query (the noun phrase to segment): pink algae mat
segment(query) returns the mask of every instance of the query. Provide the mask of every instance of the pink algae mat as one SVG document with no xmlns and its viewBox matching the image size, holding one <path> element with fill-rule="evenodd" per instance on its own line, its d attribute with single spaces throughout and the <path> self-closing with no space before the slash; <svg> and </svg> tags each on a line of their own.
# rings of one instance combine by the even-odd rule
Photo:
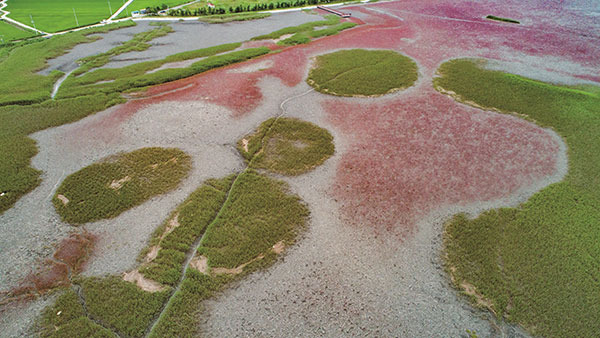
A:
<svg viewBox="0 0 600 338">
<path fill-rule="evenodd" d="M 460 104 L 434 90 L 430 84 L 438 66 L 447 59 L 461 57 L 481 57 L 505 61 L 531 57 L 535 60 L 554 60 L 582 66 L 580 71 L 555 67 L 551 61 L 546 65 L 535 65 L 547 70 L 577 78 L 600 82 L 600 75 L 588 72 L 585 68 L 600 69 L 600 25 L 580 11 L 570 11 L 567 3 L 526 4 L 516 1 L 504 1 L 496 3 L 432 1 L 399 1 L 346 8 L 360 18 L 351 19 L 360 26 L 333 36 L 319 39 L 307 45 L 285 48 L 281 52 L 241 64 L 218 69 L 186 79 L 150 88 L 145 99 L 132 101 L 120 107 L 110 119 L 117 124 L 146 105 L 162 101 L 204 100 L 228 108 L 234 116 L 242 116 L 255 110 L 263 100 L 263 94 L 257 85 L 261 77 L 279 78 L 285 86 L 294 87 L 302 82 L 312 56 L 343 48 L 372 48 L 396 50 L 414 59 L 419 67 L 419 80 L 414 88 L 374 100 L 358 100 L 323 96 L 321 101 L 329 121 L 352 142 L 339 161 L 332 193 L 340 203 L 343 214 L 351 223 L 369 225 L 404 235 L 412 232 L 418 219 L 442 206 L 492 200 L 506 197 L 557 172 L 557 160 L 560 149 L 558 142 L 548 131 L 515 117 L 484 111 Z M 528 13 L 520 26 L 494 22 L 483 18 L 488 14 L 508 17 L 523 16 Z M 231 72 L 269 59 L 270 67 L 249 72 Z M 274 48 L 279 48 L 270 42 L 250 42 L 247 46 L 265 45 Z"/>
</svg>

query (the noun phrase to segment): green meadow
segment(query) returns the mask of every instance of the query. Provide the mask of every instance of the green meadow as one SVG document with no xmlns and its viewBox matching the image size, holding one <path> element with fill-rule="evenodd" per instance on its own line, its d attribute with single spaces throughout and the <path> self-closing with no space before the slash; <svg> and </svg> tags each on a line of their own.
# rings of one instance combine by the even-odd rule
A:
<svg viewBox="0 0 600 338">
<path fill-rule="evenodd" d="M 10 12 L 9 17 L 25 24 L 33 27 L 32 18 L 37 29 L 48 32 L 56 32 L 72 28 L 94 24 L 108 18 L 123 5 L 123 0 L 57 0 L 53 1 L 27 0 L 8 0 L 5 10 Z M 112 11 L 109 10 L 109 3 Z"/>
<path fill-rule="evenodd" d="M 460 59 L 443 63 L 439 69 L 440 76 L 433 81 L 436 88 L 455 92 L 460 101 L 469 101 L 481 106 L 524 115 L 541 126 L 553 128 L 568 145 L 569 171 L 564 180 L 544 188 L 518 207 L 487 211 L 473 220 L 463 215 L 456 215 L 445 227 L 444 245 L 447 268 L 455 284 L 473 299 L 474 304 L 485 307 L 501 317 L 520 324 L 536 336 L 563 337 L 593 337 L 600 331 L 600 96 L 597 89 L 573 88 L 549 84 L 498 71 L 483 70 L 479 61 Z"/>
<path fill-rule="evenodd" d="M 10 41 L 15 40 L 23 39 L 35 36 L 37 34 L 32 31 L 26 30 L 17 26 L 4 21 L 0 20 L 0 45 L 1 45 Z"/>
<path fill-rule="evenodd" d="M 314 68 L 310 70 L 307 82 L 318 91 L 327 94 L 342 96 L 374 96 L 381 95 L 412 86 L 418 77 L 417 65 L 410 58 L 390 50 L 374 50 L 352 49 L 317 56 Z"/>
</svg>

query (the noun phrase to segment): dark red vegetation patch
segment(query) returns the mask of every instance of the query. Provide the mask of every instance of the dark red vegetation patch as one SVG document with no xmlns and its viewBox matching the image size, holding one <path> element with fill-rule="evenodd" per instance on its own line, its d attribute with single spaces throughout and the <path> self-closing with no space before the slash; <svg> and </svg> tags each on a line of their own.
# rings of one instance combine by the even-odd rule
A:
<svg viewBox="0 0 600 338">
<path fill-rule="evenodd" d="M 404 235 L 410 232 L 418 219 L 441 207 L 478 201 L 489 201 L 505 197 L 556 171 L 556 155 L 559 150 L 559 144 L 548 132 L 519 118 L 479 110 L 458 104 L 453 100 L 430 89 L 423 89 L 419 93 L 380 105 L 372 104 L 359 105 L 341 100 L 327 100 L 324 105 L 332 122 L 352 138 L 352 144 L 338 166 L 334 194 L 343 203 L 343 211 L 351 222 L 384 227 Z"/>
<path fill-rule="evenodd" d="M 89 233 L 85 233 L 81 234 L 77 233 L 73 233 L 61 242 L 58 247 L 53 256 L 57 260 L 66 264 L 75 272 L 79 272 L 87 259 L 93 247 L 95 237 Z"/>
<path fill-rule="evenodd" d="M 20 286 L 10 292 L 12 297 L 21 297 L 28 298 L 43 294 L 55 288 L 70 285 L 69 274 L 69 269 L 67 265 L 63 263 L 50 260 L 46 260 L 37 272 L 28 274 L 23 281 Z"/>
<path fill-rule="evenodd" d="M 25 298 L 31 298 L 45 293 L 55 288 L 70 285 L 70 274 L 78 273 L 88 258 L 95 241 L 95 236 L 87 232 L 85 233 L 73 233 L 59 243 L 58 247 L 53 255 L 53 259 L 46 259 L 36 272 L 29 273 L 18 287 L 9 292 L 9 296 L 16 300 Z"/>
</svg>

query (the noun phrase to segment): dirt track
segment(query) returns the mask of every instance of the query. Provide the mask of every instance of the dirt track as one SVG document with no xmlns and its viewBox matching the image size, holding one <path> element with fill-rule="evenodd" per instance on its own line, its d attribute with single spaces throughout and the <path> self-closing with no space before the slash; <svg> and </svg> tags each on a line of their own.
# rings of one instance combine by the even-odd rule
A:
<svg viewBox="0 0 600 338">
<path fill-rule="evenodd" d="M 121 105 L 72 124 L 34 134 L 41 152 L 33 159 L 33 166 L 44 171 L 43 184 L 0 217 L 3 228 L 14 228 L 2 237 L 2 285 L 14 285 L 36 258 L 53 251 L 45 245 L 65 236 L 70 227 L 59 222 L 49 198 L 63 177 L 109 154 L 150 146 L 180 147 L 194 158 L 194 171 L 179 190 L 153 199 L 111 220 L 92 223 L 84 227 L 101 238 L 95 253 L 85 271 L 86 276 L 122 272 L 135 266 L 135 256 L 167 214 L 206 178 L 219 177 L 240 169 L 243 163 L 234 148 L 235 142 L 269 117 L 278 114 L 282 100 L 306 92 L 310 87 L 304 82 L 312 56 L 343 48 L 392 48 L 417 60 L 421 77 L 414 88 L 377 99 L 338 99 L 314 92 L 285 103 L 288 115 L 312 121 L 333 132 L 337 154 L 313 172 L 287 181 L 308 204 L 313 218 L 306 234 L 274 268 L 251 276 L 208 303 L 202 331 L 213 336 L 461 336 L 470 328 L 482 336 L 523 334 L 517 329 L 501 324 L 500 332 L 486 320 L 487 314 L 474 310 L 450 287 L 439 257 L 442 221 L 459 211 L 475 214 L 491 207 L 516 205 L 547 184 L 557 181 L 566 173 L 566 149 L 555 133 L 516 118 L 461 105 L 431 89 L 431 80 L 440 62 L 455 57 L 485 57 L 499 61 L 493 67 L 515 66 L 525 75 L 570 83 L 600 81 L 592 75 L 600 64 L 598 46 L 580 53 L 568 53 L 569 46 L 589 46 L 588 38 L 577 34 L 586 25 L 592 25 L 591 34 L 600 30 L 578 12 L 559 8 L 528 8 L 521 4 L 460 4 L 400 1 L 347 9 L 367 24 L 349 31 L 251 62 L 153 88 L 148 93 L 158 96 Z M 0 316 L 0 327 L 7 336 L 22 334 L 42 302 L 28 308 L 18 321 L 16 309 Z M 533 14 L 518 28 L 488 22 L 480 18 L 492 10 L 497 15 L 510 17 L 510 13 L 528 11 Z M 544 25 L 562 9 L 566 11 L 551 30 Z M 154 48 L 135 56 L 137 60 L 156 56 Z M 177 34 L 163 38 L 178 42 Z M 540 39 L 554 34 L 554 40 Z"/>
</svg>

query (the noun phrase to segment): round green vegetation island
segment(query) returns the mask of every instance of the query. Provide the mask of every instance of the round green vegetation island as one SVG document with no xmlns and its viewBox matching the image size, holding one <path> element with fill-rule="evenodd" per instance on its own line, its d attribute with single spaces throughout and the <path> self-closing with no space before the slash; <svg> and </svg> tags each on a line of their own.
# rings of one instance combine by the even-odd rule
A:
<svg viewBox="0 0 600 338">
<path fill-rule="evenodd" d="M 335 150 L 333 142 L 333 136 L 326 130 L 312 123 L 292 118 L 272 118 L 262 123 L 256 132 L 238 141 L 238 149 L 242 155 L 249 163 L 249 168 L 260 169 L 266 169 L 272 172 L 287 175 L 297 175 L 305 173 L 320 165 L 327 159 L 332 156 Z"/>
<path fill-rule="evenodd" d="M 318 91 L 327 94 L 342 96 L 377 96 L 386 94 L 412 86 L 418 77 L 418 71 L 416 63 L 408 57 L 390 50 L 373 50 L 353 49 L 351 50 L 344 50 L 328 54 L 317 56 L 314 67 L 310 70 L 307 82 Z"/>
<path fill-rule="evenodd" d="M 68 176 L 59 187 L 53 198 L 53 203 L 58 213 L 65 222 L 79 224 L 114 217 L 131 208 L 140 204 L 154 196 L 165 193 L 175 188 L 186 176 L 191 167 L 191 158 L 181 150 L 172 148 L 143 148 L 132 152 L 114 155 L 80 170 Z"/>
</svg>

